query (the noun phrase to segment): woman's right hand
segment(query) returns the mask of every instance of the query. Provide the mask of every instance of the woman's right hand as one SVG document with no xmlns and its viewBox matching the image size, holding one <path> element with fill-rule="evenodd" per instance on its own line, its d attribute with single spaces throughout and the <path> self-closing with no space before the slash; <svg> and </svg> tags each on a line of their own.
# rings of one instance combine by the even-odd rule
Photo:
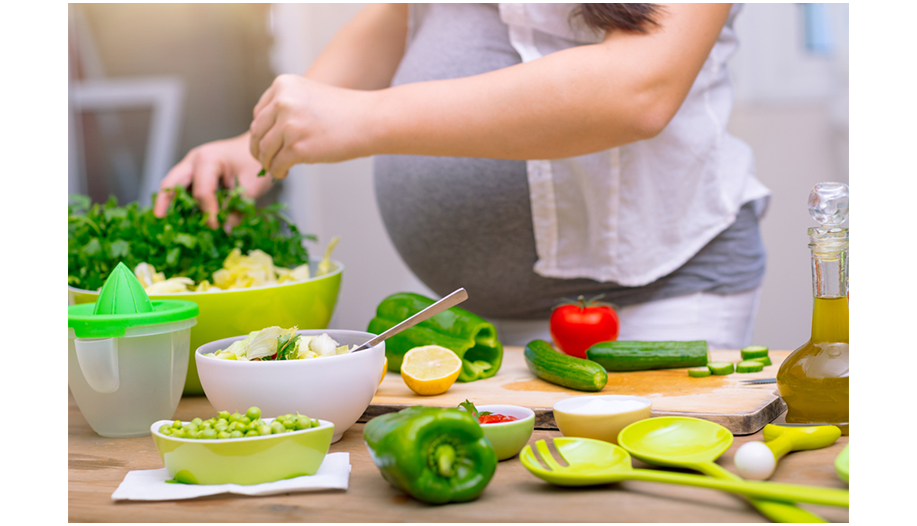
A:
<svg viewBox="0 0 917 526">
<path fill-rule="evenodd" d="M 216 195 L 220 180 L 226 188 L 234 188 L 237 178 L 247 196 L 257 198 L 263 195 L 270 189 L 273 180 L 269 177 L 257 177 L 263 166 L 249 152 L 249 132 L 234 138 L 207 143 L 193 149 L 177 164 L 168 173 L 162 181 L 153 207 L 154 215 L 164 218 L 174 193 L 171 189 L 177 186 L 192 187 L 192 195 L 198 202 L 202 211 L 208 215 L 207 223 L 212 228 L 218 228 L 217 218 L 218 206 Z"/>
</svg>

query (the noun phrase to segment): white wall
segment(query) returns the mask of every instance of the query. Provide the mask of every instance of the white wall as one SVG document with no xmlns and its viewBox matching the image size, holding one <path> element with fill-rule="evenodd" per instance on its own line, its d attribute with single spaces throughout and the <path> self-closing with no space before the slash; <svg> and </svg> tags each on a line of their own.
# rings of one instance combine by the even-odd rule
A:
<svg viewBox="0 0 917 526">
<path fill-rule="evenodd" d="M 736 21 L 741 47 L 731 66 L 735 79 L 738 99 L 729 129 L 755 148 L 759 178 L 774 191 L 771 206 L 761 228 L 770 259 L 754 341 L 778 349 L 794 348 L 808 338 L 811 310 L 811 283 L 806 228 L 814 225 L 806 210 L 807 195 L 814 183 L 830 180 L 847 182 L 847 63 L 846 4 L 829 6 L 830 24 L 844 30 L 836 32 L 838 52 L 829 58 L 804 54 L 801 9 L 797 4 L 749 4 Z M 411 291 L 434 296 L 404 265 L 385 233 L 373 194 L 370 159 L 360 159 L 338 164 L 295 167 L 284 185 L 283 200 L 290 204 L 292 216 L 303 231 L 318 234 L 321 247 L 310 247 L 315 257 L 320 257 L 325 243 L 337 234 L 342 238 L 334 257 L 345 264 L 344 285 L 331 327 L 358 329 L 365 327 L 382 297 L 397 291 Z M 274 65 L 279 72 L 302 73 L 335 32 L 361 8 L 363 4 L 275 5 L 273 21 L 277 42 Z"/>
<path fill-rule="evenodd" d="M 812 299 L 810 259 L 806 229 L 817 224 L 808 216 L 807 195 L 816 183 L 826 181 L 848 182 L 848 4 L 824 5 L 834 50 L 829 56 L 805 52 L 802 8 L 800 4 L 747 4 L 735 22 L 741 46 L 730 65 L 736 87 L 737 100 L 729 127 L 732 133 L 749 143 L 755 152 L 758 178 L 773 191 L 770 208 L 762 223 L 762 234 L 768 253 L 768 264 L 754 338 L 756 342 L 777 349 L 792 349 L 807 341 L 810 332 Z"/>
</svg>

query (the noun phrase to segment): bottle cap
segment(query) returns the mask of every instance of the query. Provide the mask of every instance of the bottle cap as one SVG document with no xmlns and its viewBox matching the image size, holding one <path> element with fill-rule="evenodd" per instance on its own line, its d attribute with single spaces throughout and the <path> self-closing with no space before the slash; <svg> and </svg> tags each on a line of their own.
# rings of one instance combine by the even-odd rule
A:
<svg viewBox="0 0 917 526">
<path fill-rule="evenodd" d="M 826 231 L 839 227 L 847 218 L 849 211 L 849 189 L 846 184 L 834 182 L 823 182 L 815 185 L 809 195 L 808 202 L 808 209 L 812 218 L 820 224 L 822 229 Z"/>
</svg>

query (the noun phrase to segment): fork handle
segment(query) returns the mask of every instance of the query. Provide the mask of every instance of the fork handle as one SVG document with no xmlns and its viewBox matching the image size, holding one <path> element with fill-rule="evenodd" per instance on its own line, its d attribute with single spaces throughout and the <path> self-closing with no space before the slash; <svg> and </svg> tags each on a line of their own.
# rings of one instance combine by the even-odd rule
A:
<svg viewBox="0 0 917 526">
<path fill-rule="evenodd" d="M 817 515 L 789 503 L 761 499 L 753 497 L 747 497 L 749 502 L 763 515 L 774 522 L 785 523 L 824 523 L 829 522 Z M 718 479 L 742 481 L 740 477 L 727 470 L 718 464 L 712 462 L 697 466 L 700 471 L 707 475 Z"/>
<path fill-rule="evenodd" d="M 625 478 L 629 479 L 703 487 L 741 494 L 750 497 L 786 502 L 801 502 L 842 507 L 849 507 L 849 491 L 840 489 L 815 487 L 802 485 L 767 482 L 729 480 L 721 479 L 716 479 L 699 475 L 684 474 L 642 469 L 634 469 L 629 472 Z"/>
</svg>

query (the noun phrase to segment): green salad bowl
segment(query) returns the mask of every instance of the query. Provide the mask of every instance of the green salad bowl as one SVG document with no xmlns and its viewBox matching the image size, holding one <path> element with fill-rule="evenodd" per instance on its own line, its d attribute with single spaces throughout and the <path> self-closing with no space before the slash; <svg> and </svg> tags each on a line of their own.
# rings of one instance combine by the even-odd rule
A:
<svg viewBox="0 0 917 526">
<path fill-rule="evenodd" d="M 516 417 L 517 420 L 506 422 L 481 424 L 484 435 L 491 443 L 496 453 L 498 461 L 502 461 L 515 457 L 528 442 L 534 430 L 535 414 L 531 409 L 513 405 L 477 405 L 478 412 L 488 412 Z"/>
<path fill-rule="evenodd" d="M 307 475 L 315 475 L 329 449 L 335 425 L 329 421 L 319 420 L 320 425 L 312 428 L 262 436 L 222 439 L 191 439 L 166 436 L 159 432 L 160 426 L 172 424 L 171 420 L 161 420 L 151 425 L 151 434 L 169 475 L 176 481 L 181 483 L 214 485 L 230 483 L 244 485 L 258 484 Z M 269 424 L 274 418 L 264 418 L 265 423 Z"/>
<path fill-rule="evenodd" d="M 188 370 L 182 394 L 204 395 L 193 353 L 199 347 L 209 342 L 239 335 L 243 335 L 272 326 L 289 327 L 296 326 L 300 329 L 325 329 L 330 321 L 339 296 L 343 267 L 339 262 L 332 260 L 331 271 L 326 274 L 301 281 L 286 282 L 276 285 L 239 289 L 196 292 L 154 294 L 150 296 L 150 300 L 187 300 L 196 303 L 199 308 L 197 323 L 191 330 Z M 68 287 L 69 304 L 93 303 L 98 300 L 98 291 L 90 291 Z M 315 276 L 318 260 L 310 262 L 310 274 Z"/>
</svg>

